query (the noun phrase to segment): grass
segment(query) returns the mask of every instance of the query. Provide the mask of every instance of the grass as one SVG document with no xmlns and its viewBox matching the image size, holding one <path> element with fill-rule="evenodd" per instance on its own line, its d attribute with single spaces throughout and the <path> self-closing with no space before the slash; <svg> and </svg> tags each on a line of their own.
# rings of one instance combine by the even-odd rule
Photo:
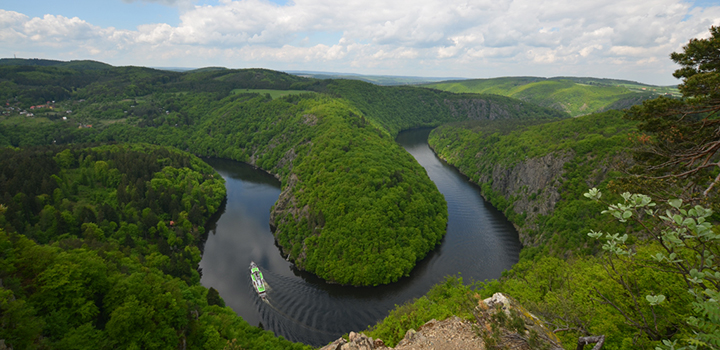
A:
<svg viewBox="0 0 720 350">
<path fill-rule="evenodd" d="M 9 126 L 26 126 L 30 127 L 44 125 L 53 123 L 48 118 L 35 116 L 33 117 L 28 117 L 24 115 L 19 115 L 15 115 L 5 116 L 0 119 L 0 125 Z"/>
<path fill-rule="evenodd" d="M 301 90 L 281 90 L 259 89 L 235 89 L 230 92 L 234 94 L 243 93 L 255 93 L 263 95 L 268 93 L 274 99 L 285 96 L 290 95 L 302 94 L 307 93 L 312 93 L 312 92 Z"/>
</svg>

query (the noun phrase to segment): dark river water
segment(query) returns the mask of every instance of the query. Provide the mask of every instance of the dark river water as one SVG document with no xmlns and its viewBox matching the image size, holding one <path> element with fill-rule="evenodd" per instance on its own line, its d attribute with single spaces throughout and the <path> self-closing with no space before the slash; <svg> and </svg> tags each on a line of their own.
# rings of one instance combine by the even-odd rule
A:
<svg viewBox="0 0 720 350">
<path fill-rule="evenodd" d="M 350 331 L 361 331 L 383 319 L 395 306 L 423 295 L 446 276 L 460 273 L 465 282 L 495 278 L 518 261 L 521 245 L 516 231 L 500 212 L 484 201 L 477 187 L 455 169 L 439 160 L 427 145 L 428 128 L 402 132 L 396 139 L 425 169 L 447 201 L 449 214 L 447 233 L 441 244 L 416 266 L 409 276 L 391 285 L 375 287 L 350 287 L 327 284 L 322 280 L 308 273 L 297 271 L 292 264 L 281 257 L 269 227 L 269 213 L 280 192 L 280 183 L 273 177 L 248 165 L 232 161 L 212 159 L 206 160 L 226 179 L 227 203 L 217 222 L 211 226 L 201 262 L 203 286 L 216 288 L 227 304 L 249 323 L 269 330 L 290 340 L 317 346 L 324 345 Z M 249 273 L 250 261 L 256 261 L 268 284 L 268 302 L 263 302 L 253 290 Z"/>
</svg>

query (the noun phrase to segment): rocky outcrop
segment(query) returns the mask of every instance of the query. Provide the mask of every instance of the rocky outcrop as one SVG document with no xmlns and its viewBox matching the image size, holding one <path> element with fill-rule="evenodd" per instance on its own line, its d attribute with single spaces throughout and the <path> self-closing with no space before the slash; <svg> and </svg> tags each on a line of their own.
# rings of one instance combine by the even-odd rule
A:
<svg viewBox="0 0 720 350">
<path fill-rule="evenodd" d="M 294 195 L 295 187 L 299 183 L 299 179 L 297 175 L 293 173 L 288 177 L 288 181 L 271 211 L 270 218 L 270 226 L 273 233 L 277 238 L 277 227 L 290 220 L 298 222 L 303 218 L 309 218 L 310 209 L 308 205 L 301 207 L 298 206 Z M 297 267 L 302 269 L 302 258 L 306 253 L 306 248 L 304 245 L 300 256 L 296 257 L 295 262 Z M 283 256 L 289 256 L 292 246 L 288 247 L 280 246 Z"/>
<path fill-rule="evenodd" d="M 369 337 L 361 333 L 350 332 L 348 339 L 340 338 L 319 350 L 380 350 L 384 349 L 405 350 L 437 349 L 452 350 L 481 350 L 496 348 L 525 350 L 534 349 L 562 350 L 559 339 L 545 325 L 541 320 L 530 313 L 513 299 L 500 293 L 497 293 L 490 298 L 480 301 L 474 312 L 475 322 L 466 320 L 453 316 L 441 321 L 430 320 L 416 330 L 412 329 L 408 330 L 402 340 L 393 348 L 387 348 L 382 340 Z"/>
<path fill-rule="evenodd" d="M 536 349 L 563 350 L 559 339 L 540 319 L 529 312 L 515 300 L 501 293 L 495 293 L 492 297 L 481 301 L 474 311 L 478 332 L 485 342 L 487 348 L 524 349 Z"/>
<path fill-rule="evenodd" d="M 507 199 L 513 200 L 513 210 L 519 214 L 525 214 L 525 226 L 517 227 L 523 246 L 536 246 L 542 237 L 538 236 L 533 237 L 528 233 L 537 229 L 537 217 L 541 215 L 550 215 L 555 208 L 556 203 L 561 199 L 560 192 L 561 179 L 564 173 L 564 165 L 573 158 L 574 154 L 569 151 L 564 153 L 553 153 L 537 158 L 531 158 L 510 166 L 495 164 L 490 174 L 478 172 L 479 178 L 478 183 L 490 183 L 493 191 L 502 195 Z M 479 158 L 483 155 L 478 154 L 475 158 Z"/>
<path fill-rule="evenodd" d="M 518 109 L 517 105 L 511 106 L 500 104 L 495 101 L 488 99 L 465 99 L 451 100 L 447 99 L 443 101 L 450 111 L 451 115 L 455 118 L 460 118 L 470 120 L 486 120 L 505 119 L 510 118 L 511 114 L 507 109 L 510 108 Z"/>
<path fill-rule="evenodd" d="M 364 350 L 387 349 L 382 340 L 376 340 L 361 333 L 349 332 L 349 340 L 345 340 L 344 338 L 340 338 L 326 346 L 321 348 L 320 350 Z"/>
<path fill-rule="evenodd" d="M 477 334 L 475 323 L 453 316 L 442 321 L 430 320 L 416 330 L 411 329 L 406 332 L 405 337 L 396 345 L 395 350 L 426 349 L 437 349 L 460 350 L 484 349 L 484 340 Z"/>
<path fill-rule="evenodd" d="M 275 231 L 280 220 L 289 220 L 288 215 L 298 218 L 300 212 L 296 205 L 296 200 L 293 194 L 294 186 L 300 181 L 297 175 L 293 173 L 289 176 L 287 184 L 280 194 L 278 199 L 271 211 L 270 218 L 270 226 L 273 232 Z"/>
</svg>

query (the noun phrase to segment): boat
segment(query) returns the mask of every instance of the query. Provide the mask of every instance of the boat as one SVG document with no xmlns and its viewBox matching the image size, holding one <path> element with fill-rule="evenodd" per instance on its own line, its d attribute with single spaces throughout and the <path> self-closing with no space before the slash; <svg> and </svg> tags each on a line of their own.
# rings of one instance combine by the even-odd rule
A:
<svg viewBox="0 0 720 350">
<path fill-rule="evenodd" d="M 253 286 L 255 290 L 261 298 L 266 299 L 266 291 L 265 282 L 263 276 L 258 267 L 253 261 L 251 261 L 250 268 L 251 275 Z"/>
</svg>

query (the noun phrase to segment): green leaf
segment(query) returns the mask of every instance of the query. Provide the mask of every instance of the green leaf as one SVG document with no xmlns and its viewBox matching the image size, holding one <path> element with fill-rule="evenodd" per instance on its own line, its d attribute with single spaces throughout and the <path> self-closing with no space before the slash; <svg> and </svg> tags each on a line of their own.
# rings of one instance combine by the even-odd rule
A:
<svg viewBox="0 0 720 350">
<path fill-rule="evenodd" d="M 677 214 L 676 213 L 673 217 L 674 222 L 678 225 L 681 225 L 683 221 L 683 217 L 681 215 Z"/>
<path fill-rule="evenodd" d="M 664 295 L 660 294 L 661 295 L 652 296 L 654 295 L 648 295 L 647 294 L 646 299 L 652 306 L 658 305 L 665 301 L 666 297 Z"/>
<path fill-rule="evenodd" d="M 671 205 L 671 206 L 677 209 L 679 209 L 682 204 L 682 199 L 672 199 L 667 202 Z"/>
</svg>

